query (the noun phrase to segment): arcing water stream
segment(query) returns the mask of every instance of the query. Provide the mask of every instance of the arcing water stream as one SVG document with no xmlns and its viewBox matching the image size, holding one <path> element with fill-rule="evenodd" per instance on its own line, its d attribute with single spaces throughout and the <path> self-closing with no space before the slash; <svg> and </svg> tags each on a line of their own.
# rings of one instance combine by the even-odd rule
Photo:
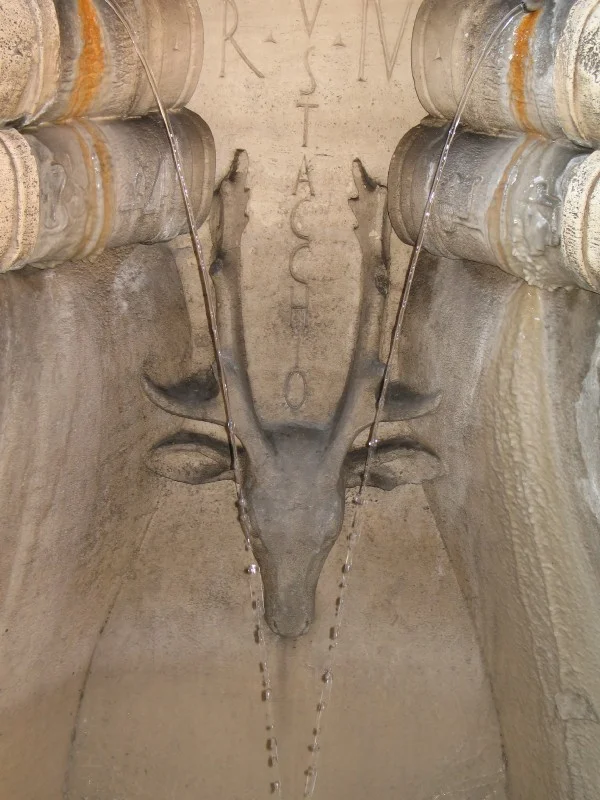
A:
<svg viewBox="0 0 600 800">
<path fill-rule="evenodd" d="M 365 493 L 376 456 L 379 442 L 378 435 L 385 408 L 392 370 L 402 331 L 407 307 L 419 259 L 423 248 L 436 195 L 454 139 L 476 78 L 497 40 L 514 19 L 528 10 L 524 5 L 518 5 L 509 12 L 495 28 L 473 68 L 462 95 L 454 118 L 448 131 L 445 142 L 432 182 L 418 234 L 409 265 L 403 293 L 395 322 L 380 395 L 373 424 L 370 433 L 367 459 L 360 488 L 354 498 L 354 513 L 343 571 L 340 593 L 336 602 L 335 623 L 332 629 L 332 643 L 329 649 L 329 660 L 322 677 L 323 684 L 316 710 L 316 721 L 309 765 L 306 774 L 304 798 L 312 798 L 315 792 L 321 748 L 320 744 L 323 716 L 331 698 L 337 649 L 343 616 L 346 596 L 355 555 L 362 533 L 362 516 L 365 505 Z"/>
<path fill-rule="evenodd" d="M 367 459 L 361 485 L 353 500 L 354 510 L 339 595 L 337 599 L 328 660 L 322 675 L 322 687 L 316 709 L 316 716 L 303 798 L 311 798 L 315 796 L 320 760 L 323 719 L 331 699 L 337 651 L 350 575 L 360 539 L 366 488 L 377 453 L 379 428 L 382 420 L 394 362 L 416 271 L 427 233 L 431 214 L 450 150 L 475 81 L 482 67 L 502 33 L 521 14 L 538 10 L 543 4 L 538 0 L 527 0 L 513 8 L 498 24 L 490 36 L 469 77 L 446 137 L 446 141 L 435 172 L 410 262 L 403 293 L 395 321 L 379 400 L 370 433 Z M 193 248 L 198 265 L 218 372 L 227 418 L 227 433 L 231 449 L 240 521 L 245 540 L 246 553 L 252 555 L 249 520 L 235 433 L 235 422 L 232 416 L 227 379 L 221 348 L 214 301 L 210 289 L 210 276 L 195 223 L 193 210 L 177 141 L 152 71 L 139 45 L 132 25 L 115 0 L 104 0 L 123 25 L 144 68 L 167 132 L 182 195 Z M 267 747 L 270 753 L 269 765 L 273 772 L 270 788 L 271 794 L 283 798 L 283 794 L 267 648 L 264 632 L 264 601 L 259 568 L 254 559 L 247 569 L 252 606 L 255 617 L 255 639 L 261 650 L 260 670 L 262 694 L 266 710 Z"/>
<path fill-rule="evenodd" d="M 195 223 L 193 210 L 177 141 L 167 112 L 161 99 L 156 80 L 149 64 L 139 45 L 135 32 L 130 22 L 114 0 L 104 0 L 122 23 L 144 68 L 167 132 L 185 208 L 186 216 L 195 257 L 198 265 L 205 304 L 227 419 L 227 433 L 231 451 L 240 522 L 244 536 L 246 552 L 253 558 L 247 569 L 251 601 L 256 626 L 255 639 L 261 650 L 260 666 L 262 687 L 262 695 L 266 710 L 266 728 L 270 753 L 269 764 L 274 776 L 271 782 L 271 793 L 283 797 L 282 785 L 272 697 L 272 692 L 267 649 L 264 633 L 264 600 L 259 568 L 253 556 L 250 535 L 250 525 L 237 446 L 234 420 L 232 415 L 228 384 L 221 347 L 214 300 L 210 288 L 210 275 Z"/>
</svg>

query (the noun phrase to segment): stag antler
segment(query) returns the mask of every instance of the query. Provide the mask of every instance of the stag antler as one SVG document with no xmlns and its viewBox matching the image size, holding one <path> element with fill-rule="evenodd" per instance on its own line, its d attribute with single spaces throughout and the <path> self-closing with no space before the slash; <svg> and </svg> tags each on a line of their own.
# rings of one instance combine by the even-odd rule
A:
<svg viewBox="0 0 600 800">
<path fill-rule="evenodd" d="M 244 150 L 237 150 L 230 171 L 223 180 L 217 193 L 211 221 L 211 227 L 215 249 L 215 258 L 211 271 L 217 302 L 217 319 L 222 350 L 221 355 L 229 390 L 232 417 L 235 421 L 236 432 L 250 454 L 257 455 L 269 447 L 256 411 L 248 374 L 248 364 L 243 325 L 241 291 L 241 244 L 243 233 L 248 223 L 247 208 L 250 193 L 247 187 L 248 155 Z"/>
<path fill-rule="evenodd" d="M 231 409 L 236 428 L 236 433 L 250 453 L 265 449 L 267 443 L 255 410 L 248 374 L 242 317 L 241 288 L 241 240 L 248 222 L 247 209 L 249 194 L 246 184 L 248 169 L 248 159 L 246 151 L 236 151 L 232 165 L 216 193 L 211 216 L 211 228 L 214 246 L 214 259 L 211 271 L 216 297 L 217 318 L 221 347 L 221 355 L 225 378 L 228 384 Z M 169 413 L 189 419 L 209 422 L 222 425 L 227 424 L 223 401 L 214 367 L 199 375 L 195 375 L 171 387 L 159 387 L 146 377 L 143 381 L 144 390 L 153 403 Z"/>
<path fill-rule="evenodd" d="M 247 222 L 247 154 L 238 151 L 231 170 L 221 184 L 215 203 L 212 232 L 217 252 L 213 270 L 223 369 L 228 385 L 231 408 L 244 452 L 240 451 L 246 503 L 255 539 L 255 554 L 264 580 L 266 620 L 273 630 L 284 636 L 299 636 L 306 630 L 314 615 L 316 585 L 323 564 L 342 528 L 346 487 L 363 483 L 367 448 L 349 451 L 355 436 L 372 421 L 384 371 L 379 355 L 382 318 L 389 284 L 388 227 L 386 212 L 386 190 L 371 180 L 358 160 L 353 167 L 359 196 L 351 203 L 357 218 L 357 235 L 363 252 L 361 306 L 355 350 L 343 397 L 327 425 L 319 421 L 262 424 L 255 410 L 248 373 L 241 310 L 241 238 Z M 159 475 L 193 484 L 234 479 L 226 443 L 206 434 L 182 432 L 153 448 L 148 464 Z M 443 467 L 436 455 L 413 441 L 398 436 L 381 444 L 370 470 L 368 483 L 388 491 L 402 484 L 430 480 L 442 474 Z M 214 374 L 208 373 L 163 390 L 147 383 L 149 398 L 170 412 L 196 419 L 215 419 L 220 411 Z M 439 396 L 422 397 L 394 383 L 386 405 L 385 420 L 400 420 L 417 417 L 436 408 Z"/>
<path fill-rule="evenodd" d="M 362 277 L 361 296 L 357 338 L 352 362 L 344 392 L 335 414 L 333 430 L 333 448 L 336 454 L 346 453 L 359 433 L 369 427 L 372 423 L 385 369 L 380 357 L 383 316 L 390 283 L 390 242 L 391 226 L 387 212 L 387 189 L 369 176 L 361 161 L 357 159 L 353 164 L 353 172 L 358 196 L 348 201 L 357 221 L 355 229 L 362 253 L 361 273 Z M 423 416 L 435 410 L 441 401 L 441 394 L 419 395 L 397 381 L 390 385 L 382 421 L 402 421 Z"/>
</svg>

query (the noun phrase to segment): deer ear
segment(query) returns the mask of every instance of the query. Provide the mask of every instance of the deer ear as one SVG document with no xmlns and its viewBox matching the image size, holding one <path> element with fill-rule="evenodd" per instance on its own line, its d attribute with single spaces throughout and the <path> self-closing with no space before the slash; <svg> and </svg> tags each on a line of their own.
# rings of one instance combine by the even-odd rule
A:
<svg viewBox="0 0 600 800">
<path fill-rule="evenodd" d="M 414 441 L 403 437 L 396 437 L 379 445 L 369 476 L 368 485 L 387 491 L 391 491 L 400 485 L 417 484 L 435 479 L 445 474 L 444 466 L 438 457 Z M 367 447 L 352 450 L 347 456 L 345 463 L 346 483 L 349 488 L 360 486 L 363 478 L 367 455 Z"/>
<path fill-rule="evenodd" d="M 219 384 L 212 368 L 200 374 L 193 375 L 177 384 L 164 388 L 157 385 L 146 376 L 142 376 L 142 386 L 146 395 L 152 403 L 170 414 L 188 419 L 220 423 L 220 391 Z"/>
<path fill-rule="evenodd" d="M 224 442 L 208 435 L 186 432 L 182 432 L 158 444 L 152 449 L 146 463 L 149 469 L 161 476 L 179 482 L 196 485 L 234 479 L 229 446 Z"/>
</svg>

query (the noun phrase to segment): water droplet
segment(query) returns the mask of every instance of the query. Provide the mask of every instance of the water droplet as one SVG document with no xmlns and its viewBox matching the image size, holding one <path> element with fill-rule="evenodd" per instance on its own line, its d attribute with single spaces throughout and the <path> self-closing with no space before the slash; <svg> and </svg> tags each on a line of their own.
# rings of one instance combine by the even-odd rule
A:
<svg viewBox="0 0 600 800">
<path fill-rule="evenodd" d="M 364 500 L 362 496 L 358 495 L 356 495 L 353 499 L 353 503 L 358 506 L 360 506 L 364 505 Z"/>
<path fill-rule="evenodd" d="M 272 755 L 274 756 L 270 756 L 268 760 L 268 764 L 269 768 L 273 768 L 277 765 L 278 761 L 278 759 L 277 755 Z"/>
<path fill-rule="evenodd" d="M 271 784 L 271 792 L 274 794 L 279 793 L 281 789 L 281 783 L 278 781 L 276 781 Z"/>
<path fill-rule="evenodd" d="M 272 696 L 272 691 L 268 688 L 262 692 L 262 698 L 264 702 L 271 700 Z"/>
<path fill-rule="evenodd" d="M 277 741 L 274 737 L 267 740 L 267 749 L 270 751 L 275 751 L 277 748 Z"/>
<path fill-rule="evenodd" d="M 248 530 L 250 529 L 250 519 L 247 513 L 242 511 L 240 514 L 240 522 L 243 529 Z M 247 552 L 251 552 L 251 545 L 248 545 Z"/>
<path fill-rule="evenodd" d="M 326 703 L 322 701 L 317 704 L 317 711 L 320 713 L 324 712 L 326 708 Z"/>
<path fill-rule="evenodd" d="M 343 573 L 344 573 L 346 574 L 350 572 L 352 568 L 352 564 L 350 563 L 345 563 L 342 569 Z"/>
<path fill-rule="evenodd" d="M 340 632 L 339 627 L 339 626 L 335 627 L 332 627 L 330 631 L 330 639 L 335 641 L 338 637 Z"/>
<path fill-rule="evenodd" d="M 321 749 L 321 745 L 316 742 L 309 746 L 309 751 L 314 753 L 319 752 Z"/>
<path fill-rule="evenodd" d="M 332 671 L 328 669 L 323 673 L 322 678 L 323 682 L 327 684 L 331 683 L 333 679 L 333 675 Z"/>
<path fill-rule="evenodd" d="M 249 575 L 254 575 L 258 574 L 259 569 L 257 564 L 251 564 L 246 570 Z"/>
<path fill-rule="evenodd" d="M 313 797 L 317 779 L 317 770 L 313 767 L 309 767 L 305 772 L 307 779 L 304 793 L 304 797 L 307 798 Z"/>
<path fill-rule="evenodd" d="M 265 673 L 266 671 L 266 665 L 264 662 L 260 662 L 259 665 L 259 669 L 261 673 Z"/>
<path fill-rule="evenodd" d="M 377 447 L 380 442 L 380 440 L 376 438 L 373 439 L 369 441 L 369 447 L 374 448 L 372 447 Z"/>
</svg>

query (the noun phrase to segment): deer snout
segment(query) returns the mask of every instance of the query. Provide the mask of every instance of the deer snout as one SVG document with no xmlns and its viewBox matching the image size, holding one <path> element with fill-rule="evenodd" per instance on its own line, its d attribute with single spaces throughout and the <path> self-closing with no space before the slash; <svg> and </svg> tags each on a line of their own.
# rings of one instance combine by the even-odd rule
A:
<svg viewBox="0 0 600 800">
<path fill-rule="evenodd" d="M 255 491 L 249 494 L 249 512 L 254 533 L 253 549 L 261 571 L 264 591 L 265 620 L 272 631 L 283 638 L 298 638 L 307 632 L 315 617 L 315 601 L 317 586 L 322 569 L 340 530 L 343 518 L 343 494 L 336 488 L 318 497 L 296 495 L 295 503 L 275 506 Z"/>
<path fill-rule="evenodd" d="M 284 612 L 280 615 L 272 615 L 266 614 L 265 618 L 270 629 L 277 635 L 283 638 L 296 639 L 306 634 L 310 627 L 312 619 L 308 618 L 298 617 L 297 614 L 291 615 Z"/>
<path fill-rule="evenodd" d="M 287 638 L 298 638 L 307 632 L 315 617 L 315 601 L 318 582 L 324 564 L 332 546 L 328 543 L 323 546 L 308 553 L 295 551 L 278 557 L 269 552 L 266 558 L 260 559 L 264 590 L 265 619 L 271 630 L 278 635 Z"/>
<path fill-rule="evenodd" d="M 265 619 L 270 629 L 276 634 L 284 638 L 299 638 L 307 632 L 314 619 L 315 599 L 315 592 L 310 593 L 302 582 L 285 586 L 273 584 L 263 572 L 265 607 Z"/>
</svg>

